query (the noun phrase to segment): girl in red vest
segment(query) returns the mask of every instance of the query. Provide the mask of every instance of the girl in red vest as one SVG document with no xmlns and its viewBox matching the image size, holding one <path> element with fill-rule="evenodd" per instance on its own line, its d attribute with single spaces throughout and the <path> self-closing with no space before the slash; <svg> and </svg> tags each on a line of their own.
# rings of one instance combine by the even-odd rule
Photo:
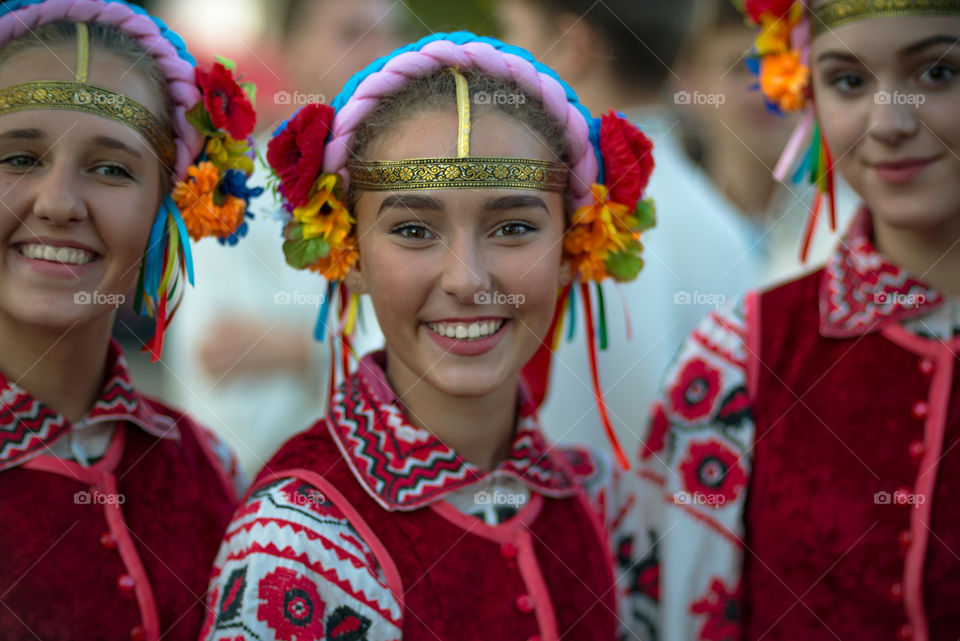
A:
<svg viewBox="0 0 960 641">
<path fill-rule="evenodd" d="M 328 302 L 339 301 L 335 335 L 340 336 L 345 379 L 332 396 L 328 416 L 291 440 L 268 462 L 228 529 L 214 569 L 205 639 L 232 639 L 405 639 L 614 639 L 618 628 L 631 628 L 638 613 L 616 609 L 623 582 L 638 580 L 634 549 L 620 545 L 620 525 L 633 503 L 620 471 L 589 452 L 547 444 L 535 418 L 544 379 L 532 370 L 533 391 L 521 382 L 521 370 L 552 337 L 576 279 L 588 333 L 606 339 L 602 325 L 595 331 L 589 284 L 611 277 L 629 280 L 639 272 L 639 232 L 652 221 L 651 205 L 640 198 L 652 169 L 651 144 L 637 129 L 612 112 L 601 120 L 590 117 L 570 89 L 523 50 L 464 32 L 432 35 L 375 62 L 352 78 L 332 105 L 308 104 L 278 130 L 267 151 L 287 213 L 284 249 L 291 266 L 315 270 L 330 282 L 320 317 L 320 336 L 327 334 Z M 386 340 L 385 350 L 366 355 L 349 373 L 349 340 L 360 292 L 370 296 Z M 611 542 L 628 572 L 615 571 Z"/>
<path fill-rule="evenodd" d="M 746 0 L 743 9 L 763 30 L 749 61 L 771 109 L 801 111 L 801 123 L 776 174 L 785 177 L 793 171 L 811 177 L 815 196 L 832 214 L 833 172 L 838 171 L 863 199 L 863 207 L 824 266 L 797 280 L 758 292 L 708 316 L 690 336 L 665 378 L 661 400 L 654 405 L 649 433 L 640 454 L 641 474 L 661 511 L 657 531 L 665 535 L 656 557 L 662 580 L 656 592 L 636 592 L 633 601 L 659 605 L 659 632 L 662 639 L 895 639 L 942 640 L 960 637 L 960 375 L 960 122 L 955 115 L 960 104 L 960 1 L 819 0 L 812 2 Z"/>
<path fill-rule="evenodd" d="M 237 468 L 223 447 L 185 415 L 141 395 L 131 383 L 123 353 L 110 336 L 117 308 L 136 283 L 137 306 L 156 320 L 157 332 L 148 347 L 159 359 L 165 325 L 192 271 L 188 236 L 217 235 L 226 242 L 243 232 L 251 160 L 244 151 L 255 117 L 245 92 L 221 64 L 201 73 L 180 39 L 160 22 L 126 3 L 97 0 L 12 0 L 0 9 L 0 396 L 0 639 L 195 639 L 201 624 L 209 568 L 237 498 Z"/>
</svg>

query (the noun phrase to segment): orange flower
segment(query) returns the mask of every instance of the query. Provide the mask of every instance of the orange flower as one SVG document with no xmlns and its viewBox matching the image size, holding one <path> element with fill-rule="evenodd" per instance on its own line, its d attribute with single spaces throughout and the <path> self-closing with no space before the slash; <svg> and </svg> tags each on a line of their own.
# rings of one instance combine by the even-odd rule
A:
<svg viewBox="0 0 960 641">
<path fill-rule="evenodd" d="M 608 276 L 605 263 L 611 254 L 627 249 L 632 241 L 639 239 L 640 233 L 633 230 L 637 223 L 637 219 L 631 215 L 629 206 L 609 200 L 609 191 L 603 185 L 595 184 L 591 186 L 594 198 L 593 203 L 579 208 L 572 217 L 572 225 L 564 239 L 564 250 L 584 281 L 594 280 L 599 282 Z"/>
<path fill-rule="evenodd" d="M 775 54 L 764 57 L 761 63 L 760 76 L 760 85 L 765 96 L 772 102 L 778 105 L 782 111 L 800 110 L 804 107 L 806 100 L 806 90 L 810 75 L 808 67 L 802 64 L 798 53 L 794 51 L 783 53 Z"/>
<path fill-rule="evenodd" d="M 214 203 L 214 195 L 220 178 L 218 170 L 212 163 L 204 161 L 188 168 L 188 180 L 178 182 L 173 191 L 172 196 L 180 211 L 190 237 L 195 240 L 211 235 L 223 238 L 235 232 L 244 221 L 246 204 L 241 198 L 226 194 L 219 205 Z"/>
<path fill-rule="evenodd" d="M 310 270 L 320 274 L 327 280 L 331 282 L 342 281 L 358 259 L 359 255 L 354 242 L 352 239 L 348 239 L 343 247 L 335 247 L 331 248 L 329 254 L 309 267 Z"/>
</svg>

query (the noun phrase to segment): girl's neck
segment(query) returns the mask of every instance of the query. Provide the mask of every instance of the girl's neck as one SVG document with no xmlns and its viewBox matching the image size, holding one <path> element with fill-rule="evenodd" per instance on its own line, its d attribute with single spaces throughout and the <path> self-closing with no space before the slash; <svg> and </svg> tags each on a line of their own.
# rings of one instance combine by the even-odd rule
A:
<svg viewBox="0 0 960 641">
<path fill-rule="evenodd" d="M 113 315 L 63 331 L 47 329 L 21 323 L 0 313 L 0 370 L 9 380 L 28 392 L 35 398 L 70 421 L 77 421 L 91 409 L 100 395 L 105 375 L 106 361 Z"/>
<path fill-rule="evenodd" d="M 399 397 L 407 419 L 414 425 L 429 431 L 454 450 L 461 458 L 486 471 L 492 470 L 508 457 L 512 444 L 517 418 L 518 396 L 518 381 L 515 376 L 511 383 L 505 384 L 491 394 L 480 397 L 458 397 L 447 394 L 433 386 L 423 377 L 406 382 L 405 370 L 398 367 L 391 368 L 390 361 L 396 361 L 388 356 L 386 374 L 391 387 Z"/>
<path fill-rule="evenodd" d="M 951 297 L 960 297 L 960 216 L 956 216 L 938 227 L 920 230 L 906 229 L 894 229 L 874 215 L 874 243 L 878 250 L 895 264 L 905 269 L 944 294 Z"/>
</svg>

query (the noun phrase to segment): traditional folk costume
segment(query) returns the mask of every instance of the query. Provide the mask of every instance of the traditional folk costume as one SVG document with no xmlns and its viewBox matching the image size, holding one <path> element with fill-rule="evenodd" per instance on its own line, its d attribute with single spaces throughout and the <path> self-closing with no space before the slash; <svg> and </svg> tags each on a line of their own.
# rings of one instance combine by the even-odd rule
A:
<svg viewBox="0 0 960 641">
<path fill-rule="evenodd" d="M 131 383 L 122 349 L 111 341 L 106 358 L 106 378 L 98 400 L 80 420 L 72 423 L 0 373 L 0 546 L 4 551 L 0 571 L 0 639 L 195 639 L 203 620 L 205 590 L 219 541 L 246 482 L 228 448 L 184 414 L 140 395 Z M 222 64 L 208 73 L 199 70 L 179 37 L 139 8 L 120 1 L 84 0 L 13 0 L 0 7 L 0 47 L 52 22 L 74 22 L 77 30 L 77 67 L 74 81 L 37 80 L 0 89 L 0 114 L 36 109 L 76 110 L 117 121 L 135 130 L 147 140 L 177 182 L 172 194 L 165 198 L 153 226 L 138 285 L 137 306 L 157 321 L 157 331 L 147 347 L 159 359 L 166 325 L 175 308 L 184 275 L 192 282 L 189 240 L 212 234 L 227 244 L 243 234 L 247 200 L 258 193 L 245 187 L 252 165 L 247 150 L 255 116 L 245 92 Z M 89 24 L 103 24 L 134 38 L 162 69 L 174 104 L 172 134 L 144 107 L 128 97 L 88 83 L 86 70 L 97 63 L 98 49 L 91 53 Z"/>
<path fill-rule="evenodd" d="M 659 543 L 646 560 L 660 572 L 657 588 L 633 594 L 633 601 L 658 606 L 657 632 L 660 639 L 871 639 L 945 640 L 960 637 L 960 557 L 960 512 L 955 499 L 960 487 L 960 383 L 956 373 L 960 342 L 960 304 L 883 257 L 873 245 L 871 212 L 862 208 L 825 267 L 791 282 L 747 295 L 734 305 L 710 314 L 690 336 L 665 377 L 661 399 L 654 405 L 647 439 L 639 454 L 643 509 L 656 520 Z M 803 6 L 785 2 L 780 13 L 746 2 L 751 18 L 766 28 L 756 50 L 765 97 L 783 109 L 803 107 L 804 95 L 790 95 L 767 55 L 798 56 L 797 62 L 806 62 L 794 39 L 809 33 Z M 841 0 L 824 5 L 809 19 L 827 29 L 851 20 L 882 16 L 959 14 L 960 2 L 852 2 Z M 814 136 L 805 167 L 830 196 L 829 154 L 808 112 L 805 132 Z M 781 22 L 783 49 L 776 48 L 771 26 Z M 800 148 L 802 128 L 791 147 Z"/>
<path fill-rule="evenodd" d="M 386 379 L 386 352 L 365 355 L 333 395 L 327 417 L 288 442 L 266 466 L 231 523 L 216 562 L 204 638 L 213 640 L 418 639 L 613 639 L 618 628 L 633 628 L 634 612 L 616 609 L 622 583 L 636 580 L 633 548 L 624 543 L 622 526 L 633 504 L 628 475 L 586 450 L 553 448 L 544 440 L 535 413 L 544 390 L 546 358 L 541 352 L 522 378 L 518 422 L 508 458 L 488 473 L 469 463 L 431 433 L 410 423 Z M 309 104 L 279 129 L 267 152 L 289 212 L 285 249 L 292 265 L 320 272 L 330 281 L 329 300 L 340 290 L 340 336 L 349 354 L 349 327 L 356 323 L 356 299 L 343 289 L 342 279 L 356 259 L 353 219 L 340 200 L 348 180 L 364 190 L 498 188 L 568 191 L 576 208 L 564 246 L 582 283 L 580 304 L 592 336 L 594 317 L 587 282 L 611 275 L 631 279 L 639 270 L 639 232 L 651 222 L 652 207 L 640 199 L 652 166 L 649 140 L 612 112 L 602 120 L 590 118 L 569 89 L 525 51 L 467 33 L 432 35 L 377 61 L 353 78 L 331 106 Z M 347 163 L 353 132 L 382 97 L 400 90 L 409 79 L 448 70 L 456 78 L 459 131 L 458 157 Z M 477 158 L 469 155 L 470 94 L 466 78 L 458 72 L 469 69 L 513 81 L 565 127 L 570 164 L 511 158 Z M 571 293 L 570 285 L 561 292 L 554 328 L 557 333 Z M 614 567 L 612 543 L 626 572 Z M 319 324 L 325 334 L 325 310 Z"/>
</svg>

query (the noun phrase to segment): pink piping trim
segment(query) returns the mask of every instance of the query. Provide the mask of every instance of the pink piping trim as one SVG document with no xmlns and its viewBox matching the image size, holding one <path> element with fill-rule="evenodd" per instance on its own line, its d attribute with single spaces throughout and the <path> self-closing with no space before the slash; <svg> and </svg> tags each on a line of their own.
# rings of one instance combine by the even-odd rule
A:
<svg viewBox="0 0 960 641">
<path fill-rule="evenodd" d="M 128 572 L 135 580 L 135 591 L 147 640 L 158 641 L 160 637 L 159 619 L 156 602 L 149 579 L 132 539 L 121 509 L 117 503 L 108 503 L 103 506 L 104 512 L 110 531 L 117 543 L 117 549 Z M 116 479 L 111 473 L 105 473 L 101 480 L 105 493 L 118 495 Z"/>
<path fill-rule="evenodd" d="M 924 426 L 924 453 L 921 459 L 914 490 L 916 494 L 925 497 L 924 503 L 915 503 L 910 515 L 911 543 L 907 551 L 904 569 L 904 606 L 913 631 L 913 637 L 918 641 L 927 641 L 929 633 L 923 597 L 923 575 L 929 540 L 929 524 L 931 520 L 932 504 L 944 439 L 954 371 L 954 352 L 960 350 L 960 340 L 954 339 L 947 344 L 915 335 L 898 324 L 891 324 L 881 329 L 884 336 L 896 344 L 928 358 L 935 358 L 937 365 L 932 378 L 928 395 L 928 413 Z"/>
<path fill-rule="evenodd" d="M 761 343 L 760 334 L 761 322 L 759 300 L 759 291 L 750 291 L 744 296 L 745 316 L 744 320 L 746 327 L 747 352 L 746 373 L 747 377 L 746 384 L 749 398 L 755 402 L 761 363 L 760 358 Z"/>
<path fill-rule="evenodd" d="M 531 492 L 530 501 L 510 519 L 496 526 L 489 525 L 473 516 L 461 512 L 446 500 L 438 501 L 428 506 L 442 517 L 458 527 L 481 537 L 498 543 L 515 542 L 517 533 L 532 524 L 541 511 L 543 503 L 543 497 L 539 494 Z"/>
<path fill-rule="evenodd" d="M 239 500 L 236 486 L 231 480 L 224 468 L 223 464 L 212 449 L 206 435 L 189 417 L 185 417 L 184 424 L 188 425 L 200 447 L 222 482 L 235 503 Z"/>
<path fill-rule="evenodd" d="M 89 467 L 84 467 L 73 461 L 62 459 L 50 454 L 39 455 L 22 465 L 26 469 L 30 469 L 63 475 L 88 484 L 94 484 L 105 474 L 112 473 L 116 468 L 122 456 L 125 442 L 125 424 L 119 423 L 116 429 L 107 450 L 101 459 Z"/>
<path fill-rule="evenodd" d="M 328 481 L 318 473 L 301 468 L 293 468 L 269 474 L 254 486 L 260 487 L 269 482 L 280 479 L 295 478 L 311 484 L 318 489 L 333 502 L 335 506 L 343 512 L 352 527 L 357 531 L 361 538 L 371 549 L 387 580 L 388 588 L 396 599 L 402 618 L 404 610 L 404 593 L 401 577 L 393 560 L 386 548 L 370 527 L 348 500 Z"/>
<path fill-rule="evenodd" d="M 519 529 L 517 533 L 516 545 L 518 550 L 517 563 L 525 584 L 534 601 L 537 620 L 541 638 L 545 641 L 559 641 L 559 632 L 555 613 L 551 598 L 536 557 L 530 532 L 526 529 Z"/>
</svg>

